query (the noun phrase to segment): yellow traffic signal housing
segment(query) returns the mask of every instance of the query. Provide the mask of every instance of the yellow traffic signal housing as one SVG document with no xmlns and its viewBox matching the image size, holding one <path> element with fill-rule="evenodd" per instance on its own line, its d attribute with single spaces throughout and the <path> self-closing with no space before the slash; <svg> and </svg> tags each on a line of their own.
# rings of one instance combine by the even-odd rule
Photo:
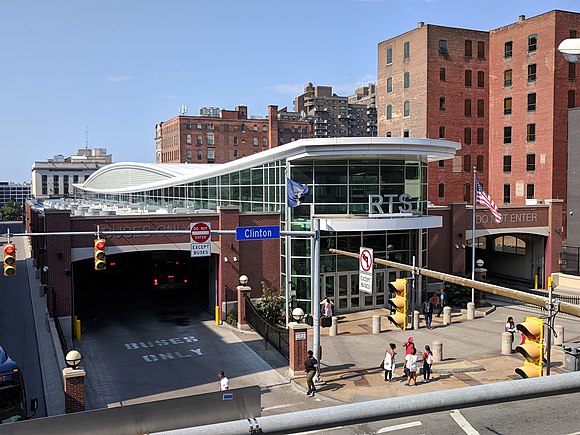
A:
<svg viewBox="0 0 580 435">
<path fill-rule="evenodd" d="M 94 239 L 94 270 L 102 270 L 106 269 L 106 239 Z"/>
<path fill-rule="evenodd" d="M 392 308 L 397 311 L 387 317 L 389 321 L 402 330 L 406 330 L 407 326 L 407 279 L 398 278 L 393 282 L 389 282 L 389 288 L 396 293 L 395 297 L 388 300 L 388 302 Z"/>
<path fill-rule="evenodd" d="M 524 366 L 516 368 L 515 372 L 523 378 L 528 378 L 539 377 L 543 375 L 543 332 L 544 328 L 542 319 L 534 317 L 526 317 L 524 322 L 516 325 L 516 328 L 525 336 L 525 340 L 524 344 L 517 346 L 515 350 L 525 357 Z"/>
<path fill-rule="evenodd" d="M 16 276 L 16 246 L 12 243 L 8 243 L 3 246 L 4 260 L 3 268 L 4 272 L 4 276 Z"/>
</svg>

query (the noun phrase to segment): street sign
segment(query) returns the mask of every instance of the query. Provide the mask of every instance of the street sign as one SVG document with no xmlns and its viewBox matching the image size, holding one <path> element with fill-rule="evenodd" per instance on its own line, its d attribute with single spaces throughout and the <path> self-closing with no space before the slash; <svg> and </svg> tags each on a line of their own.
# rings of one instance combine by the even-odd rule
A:
<svg viewBox="0 0 580 435">
<path fill-rule="evenodd" d="M 239 241 L 255 240 L 272 239 L 276 239 L 280 238 L 280 226 L 256 226 L 254 227 L 236 227 L 236 240 Z"/>
<path fill-rule="evenodd" d="M 359 290 L 363 292 L 369 293 L 373 293 L 373 249 L 361 247 L 360 249 L 359 266 Z"/>
<path fill-rule="evenodd" d="M 211 255 L 211 228 L 210 223 L 204 222 L 199 222 L 197 223 L 191 223 L 190 226 L 191 257 L 203 257 Z"/>
</svg>

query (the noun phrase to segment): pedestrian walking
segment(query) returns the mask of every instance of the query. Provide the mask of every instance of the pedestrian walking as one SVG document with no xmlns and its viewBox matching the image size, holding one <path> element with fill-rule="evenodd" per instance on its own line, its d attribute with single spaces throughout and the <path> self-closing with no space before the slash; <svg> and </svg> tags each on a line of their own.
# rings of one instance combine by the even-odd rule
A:
<svg viewBox="0 0 580 435">
<path fill-rule="evenodd" d="M 413 385 L 416 385 L 416 380 L 417 364 L 418 358 L 416 350 L 412 345 L 411 352 L 405 356 L 405 366 L 407 373 L 407 380 L 405 385 L 410 386 L 411 379 L 413 381 Z"/>
<path fill-rule="evenodd" d="M 429 345 L 425 345 L 425 350 L 423 354 L 423 372 L 424 382 L 428 383 L 429 382 L 430 382 L 431 373 L 431 369 L 433 361 L 433 355 Z"/>
<path fill-rule="evenodd" d="M 504 328 L 505 332 L 509 332 L 511 335 L 511 342 L 510 347 L 512 343 L 513 345 L 514 340 L 514 336 L 517 331 L 515 323 L 512 317 L 510 315 L 507 320 Z"/>
<path fill-rule="evenodd" d="M 305 365 L 306 379 L 307 385 L 308 387 L 307 396 L 314 397 L 316 389 L 315 387 L 313 378 L 318 371 L 318 361 L 314 358 L 312 349 L 307 351 L 308 356 L 304 364 Z"/>
<path fill-rule="evenodd" d="M 447 304 L 447 295 L 443 288 L 442 287 L 439 291 L 439 302 L 440 310 L 439 317 L 443 311 L 444 308 Z"/>
<path fill-rule="evenodd" d="M 423 312 L 427 329 L 430 330 L 432 322 L 433 306 L 430 300 L 431 299 L 426 299 L 423 303 Z"/>
<path fill-rule="evenodd" d="M 323 305 L 322 312 L 323 316 L 326 317 L 332 317 L 334 314 L 334 305 L 331 300 L 327 297 L 321 304 Z"/>
<path fill-rule="evenodd" d="M 412 353 L 413 349 L 415 349 L 415 346 L 413 337 L 412 336 L 408 338 L 408 340 L 402 345 L 405 349 L 405 356 L 406 356 Z M 404 373 L 403 377 L 407 377 L 408 375 L 408 369 L 406 364 L 404 364 Z"/>
<path fill-rule="evenodd" d="M 384 375 L 384 381 L 392 382 L 392 378 L 395 366 L 395 361 L 396 353 L 395 351 L 396 347 L 395 343 L 390 343 L 385 352 L 384 367 L 385 372 Z"/>
<path fill-rule="evenodd" d="M 224 371 L 220 371 L 218 374 L 219 379 L 220 377 L 220 381 L 219 390 L 222 391 L 229 390 L 229 380 L 225 375 Z"/>
</svg>

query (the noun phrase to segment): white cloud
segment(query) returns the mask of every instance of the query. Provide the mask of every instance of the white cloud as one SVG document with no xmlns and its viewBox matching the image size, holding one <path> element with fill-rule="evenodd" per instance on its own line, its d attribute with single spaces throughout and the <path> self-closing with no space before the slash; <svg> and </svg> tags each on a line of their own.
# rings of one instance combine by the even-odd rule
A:
<svg viewBox="0 0 580 435">
<path fill-rule="evenodd" d="M 135 77 L 134 76 L 126 75 L 108 75 L 106 78 L 107 81 L 112 82 L 121 82 L 134 80 Z"/>
</svg>

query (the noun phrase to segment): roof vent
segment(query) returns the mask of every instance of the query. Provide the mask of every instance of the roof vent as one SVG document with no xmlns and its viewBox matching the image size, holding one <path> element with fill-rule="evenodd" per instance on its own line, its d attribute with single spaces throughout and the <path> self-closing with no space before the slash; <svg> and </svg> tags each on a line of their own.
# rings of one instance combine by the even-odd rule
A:
<svg viewBox="0 0 580 435">
<path fill-rule="evenodd" d="M 524 15 L 520 15 L 519 18 L 519 22 L 523 22 L 526 18 L 526 16 Z"/>
</svg>

